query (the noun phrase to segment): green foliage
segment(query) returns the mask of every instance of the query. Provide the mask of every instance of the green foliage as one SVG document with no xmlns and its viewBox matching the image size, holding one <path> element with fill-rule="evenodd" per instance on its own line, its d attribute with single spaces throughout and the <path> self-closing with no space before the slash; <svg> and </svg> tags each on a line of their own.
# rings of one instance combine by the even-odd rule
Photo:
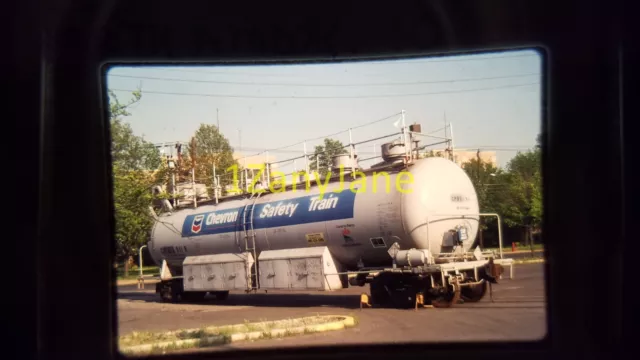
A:
<svg viewBox="0 0 640 360">
<path fill-rule="evenodd" d="M 510 210 L 506 215 L 506 221 L 508 225 L 526 225 L 528 218 L 534 227 L 539 227 L 542 220 L 542 196 L 541 161 L 541 150 L 538 148 L 522 153 L 518 153 L 507 165 L 507 170 L 510 174 L 509 181 L 509 191 L 511 203 Z"/>
<path fill-rule="evenodd" d="M 504 170 L 495 168 L 490 164 L 475 159 L 461 165 L 472 180 L 477 193 L 481 212 L 494 212 L 500 214 L 506 226 L 524 226 L 529 221 L 534 228 L 539 228 L 542 221 L 542 189 L 540 135 L 538 138 L 538 145 L 532 150 L 525 152 L 519 153 L 509 162 Z"/>
<path fill-rule="evenodd" d="M 112 160 L 114 164 L 118 164 L 123 170 L 156 170 L 160 165 L 161 161 L 160 154 L 157 148 L 152 144 L 135 135 L 130 125 L 119 119 L 112 119 L 111 124 L 112 150 Z"/>
<path fill-rule="evenodd" d="M 130 101 L 124 104 L 120 103 L 117 97 L 113 91 L 109 91 L 110 111 L 110 125 L 112 144 L 112 161 L 124 170 L 154 170 L 158 168 L 161 162 L 159 151 L 150 143 L 146 141 L 141 137 L 134 134 L 130 124 L 124 122 L 122 118 L 130 115 L 128 109 L 140 101 L 142 95 L 140 90 L 137 90 L 132 93 L 133 97 Z"/>
<path fill-rule="evenodd" d="M 423 154 L 421 154 L 422 159 L 423 158 L 436 157 L 445 157 L 446 159 L 446 152 L 442 151 L 438 151 L 430 150 L 430 151 Z"/>
<path fill-rule="evenodd" d="M 133 91 L 133 98 L 125 104 L 120 103 L 115 94 L 110 91 L 110 125 L 111 131 L 115 218 L 116 257 L 121 258 L 136 254 L 138 248 L 147 242 L 153 222 L 150 211 L 153 199 L 150 189 L 154 182 L 154 176 L 147 170 L 156 170 L 161 164 L 160 154 L 157 149 L 150 143 L 133 133 L 131 126 L 123 121 L 122 117 L 129 116 L 129 108 L 141 100 L 141 91 Z"/>
<path fill-rule="evenodd" d="M 205 183 L 212 191 L 213 187 L 213 166 L 215 163 L 216 169 L 216 175 L 220 175 L 220 185 L 223 186 L 231 184 L 233 179 L 232 176 L 222 176 L 231 173 L 226 170 L 237 162 L 233 159 L 233 149 L 230 145 L 228 139 L 223 136 L 215 125 L 201 124 L 197 131 L 194 133 L 196 166 L 195 168 L 196 176 L 200 183 Z M 189 156 L 185 161 L 183 168 L 191 168 L 192 159 Z M 193 150 L 190 145 L 186 145 L 186 154 L 192 154 Z"/>
<path fill-rule="evenodd" d="M 124 170 L 115 163 L 113 168 L 114 182 L 115 228 L 115 234 L 117 254 L 118 258 L 136 254 L 138 248 L 146 243 L 149 238 L 149 233 L 153 222 L 149 207 L 151 205 L 153 198 L 149 188 L 151 181 L 151 177 L 143 172 L 139 171 Z"/>
<path fill-rule="evenodd" d="M 477 192 L 478 200 L 481 205 L 480 211 L 485 212 L 490 212 L 495 211 L 495 204 L 492 203 L 493 198 L 489 195 L 492 193 L 494 186 L 503 186 L 497 181 L 499 178 L 500 172 L 496 167 L 489 163 L 474 159 L 461 165 L 470 178 Z"/>
<path fill-rule="evenodd" d="M 337 155 L 344 154 L 348 154 L 349 152 L 340 141 L 327 138 L 324 141 L 324 145 L 319 145 L 315 147 L 314 155 L 311 156 L 309 162 L 309 168 L 312 173 L 317 171 L 321 176 L 325 176 L 332 164 L 332 158 Z M 318 162 L 320 166 L 320 170 L 318 170 Z"/>
</svg>

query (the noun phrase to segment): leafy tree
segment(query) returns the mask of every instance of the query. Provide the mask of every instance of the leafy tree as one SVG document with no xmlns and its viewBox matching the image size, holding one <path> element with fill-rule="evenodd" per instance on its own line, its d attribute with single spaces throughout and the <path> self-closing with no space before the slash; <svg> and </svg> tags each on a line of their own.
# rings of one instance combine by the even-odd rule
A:
<svg viewBox="0 0 640 360">
<path fill-rule="evenodd" d="M 185 144 L 186 154 L 187 154 L 182 165 L 183 171 L 189 172 L 192 166 L 194 156 L 195 158 L 195 173 L 196 181 L 206 184 L 213 191 L 213 164 L 216 168 L 216 175 L 220 175 L 220 185 L 223 186 L 231 184 L 233 180 L 233 176 L 228 176 L 227 169 L 236 163 L 233 157 L 233 149 L 230 145 L 228 139 L 223 136 L 215 125 L 201 124 L 195 133 L 193 139 L 193 144 L 195 144 L 195 149 L 189 144 Z"/>
<path fill-rule="evenodd" d="M 141 98 L 141 92 L 138 90 L 133 92 L 133 98 L 125 104 L 121 104 L 114 92 L 110 91 L 110 124 L 112 143 L 112 161 L 124 170 L 155 170 L 160 166 L 161 160 L 159 151 L 154 145 L 146 141 L 141 137 L 135 135 L 130 125 L 122 120 L 122 117 L 129 116 L 128 109 L 133 105 L 139 102 Z"/>
<path fill-rule="evenodd" d="M 160 166 L 161 162 L 160 154 L 157 148 L 152 144 L 146 141 L 139 136 L 135 135 L 130 125 L 119 119 L 114 119 L 111 123 L 112 151 L 112 160 L 114 164 L 118 164 L 123 170 L 155 170 Z"/>
<path fill-rule="evenodd" d="M 540 226 L 542 219 L 542 200 L 541 177 L 541 162 L 540 149 L 538 149 L 517 154 L 507 165 L 507 169 L 509 173 L 509 190 L 511 205 L 507 214 L 507 221 L 514 225 L 526 225 L 527 219 L 531 219 L 531 224 L 535 227 Z"/>
<path fill-rule="evenodd" d="M 318 172 L 323 177 L 325 176 L 332 164 L 332 158 L 337 155 L 344 154 L 349 154 L 349 152 L 340 141 L 327 138 L 324 141 L 324 145 L 317 145 L 315 148 L 314 155 L 311 156 L 309 166 L 311 172 Z M 319 171 L 318 168 L 318 162 L 319 164 Z"/>
<path fill-rule="evenodd" d="M 462 164 L 462 168 L 467 174 L 471 180 L 476 191 L 481 212 L 495 212 L 497 208 L 496 200 L 494 196 L 494 189 L 498 189 L 506 185 L 501 180 L 503 179 L 502 172 L 491 163 L 476 159 L 471 160 Z"/>
<path fill-rule="evenodd" d="M 154 183 L 154 178 L 148 170 L 156 170 L 161 164 L 160 155 L 156 148 L 141 137 L 134 134 L 129 124 L 125 123 L 122 118 L 130 115 L 128 109 L 133 105 L 139 102 L 141 98 L 141 91 L 135 91 L 131 100 L 124 104 L 120 103 L 115 94 L 110 91 L 109 95 L 111 136 L 112 140 L 112 155 L 115 215 L 116 253 L 118 258 L 135 255 L 139 247 L 148 241 L 151 228 L 153 224 L 149 207 L 153 200 L 150 188 Z"/>
<path fill-rule="evenodd" d="M 506 226 L 513 227 L 518 227 L 530 224 L 535 229 L 540 227 L 542 219 L 542 196 L 540 135 L 536 147 L 530 151 L 518 153 L 507 165 L 504 170 L 495 167 L 487 163 L 474 159 L 461 165 L 472 181 L 476 190 L 481 212 L 494 212 L 500 214 Z M 490 219 L 484 219 L 482 229 L 486 229 L 488 225 L 496 220 Z"/>
<path fill-rule="evenodd" d="M 463 170 L 467 173 L 473 184 L 476 191 L 480 212 L 485 213 L 491 213 L 496 212 L 500 213 L 499 207 L 504 200 L 501 195 L 504 188 L 504 175 L 502 171 L 489 162 L 485 162 L 480 159 L 473 159 L 461 165 Z M 481 218 L 480 223 L 479 244 L 484 247 L 483 235 L 482 231 L 487 230 L 488 226 L 496 222 L 492 217 L 487 219 Z"/>
<path fill-rule="evenodd" d="M 148 241 L 150 232 L 153 222 L 150 212 L 149 206 L 151 205 L 153 198 L 149 188 L 152 181 L 151 176 L 142 171 L 137 171 L 125 170 L 115 163 L 113 167 L 114 183 L 115 226 L 116 256 L 121 259 L 137 254 L 137 249 Z"/>
</svg>

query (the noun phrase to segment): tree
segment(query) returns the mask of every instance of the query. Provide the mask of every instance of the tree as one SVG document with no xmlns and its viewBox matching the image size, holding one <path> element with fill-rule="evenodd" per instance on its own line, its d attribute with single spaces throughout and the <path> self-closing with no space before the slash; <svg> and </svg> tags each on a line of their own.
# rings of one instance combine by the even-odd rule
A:
<svg viewBox="0 0 640 360">
<path fill-rule="evenodd" d="M 309 167 L 311 172 L 317 172 L 324 177 L 332 165 L 332 158 L 337 155 L 344 154 L 349 154 L 349 152 L 340 141 L 327 138 L 324 141 L 324 145 L 316 145 L 314 153 L 310 158 L 310 162 Z M 319 163 L 319 169 L 317 168 Z"/>
<path fill-rule="evenodd" d="M 223 186 L 231 184 L 234 177 L 230 176 L 231 172 L 226 172 L 228 168 L 236 163 L 233 157 L 233 149 L 230 145 L 228 139 L 223 136 L 215 125 L 201 124 L 195 133 L 193 139 L 196 149 L 192 149 L 190 144 L 186 144 L 186 152 L 188 155 L 185 159 L 183 169 L 191 169 L 193 162 L 193 157 L 195 157 L 195 172 L 197 181 L 204 182 L 207 186 L 213 190 L 213 164 L 216 168 L 216 175 L 220 175 L 220 185 Z"/>
<path fill-rule="evenodd" d="M 150 211 L 153 199 L 150 188 L 154 183 L 154 178 L 148 170 L 156 170 L 161 164 L 160 155 L 156 148 L 141 137 L 134 134 L 129 124 L 125 123 L 122 118 L 130 115 L 129 108 L 141 100 L 141 91 L 133 91 L 133 98 L 125 104 L 121 104 L 115 94 L 110 91 L 110 122 L 112 145 L 113 192 L 114 196 L 115 220 L 116 255 L 119 259 L 135 255 L 139 247 L 148 241 L 153 222 Z"/>
<path fill-rule="evenodd" d="M 481 212 L 492 212 L 496 210 L 494 199 L 490 196 L 495 186 L 504 186 L 497 181 L 501 178 L 499 169 L 489 162 L 485 162 L 480 159 L 473 159 L 462 164 L 462 168 L 467 174 L 471 180 L 476 191 Z"/>
<path fill-rule="evenodd" d="M 113 164 L 114 186 L 115 228 L 116 252 L 116 256 L 120 259 L 128 257 L 137 253 L 137 249 L 148 241 L 150 232 L 153 222 L 149 207 L 152 203 L 153 197 L 150 191 L 149 187 L 152 180 L 151 176 L 142 171 L 134 171 L 122 169 L 118 164 Z"/>
<path fill-rule="evenodd" d="M 536 146 L 531 150 L 519 153 L 509 162 L 504 170 L 495 167 L 478 159 L 474 159 L 466 163 L 462 164 L 462 168 L 466 171 L 475 187 L 481 212 L 494 212 L 500 214 L 506 226 L 513 227 L 532 226 L 535 230 L 541 226 L 542 218 L 541 146 L 540 148 L 541 137 L 538 136 Z M 481 229 L 486 229 L 486 224 L 495 220 L 488 219 Z"/>
<path fill-rule="evenodd" d="M 119 119 L 113 119 L 111 123 L 112 153 L 112 161 L 124 170 L 155 170 L 161 165 L 161 159 L 159 151 L 154 145 L 135 135 L 130 125 Z"/>
<path fill-rule="evenodd" d="M 462 164 L 462 168 L 467 174 L 471 180 L 476 191 L 480 213 L 489 213 L 498 212 L 499 204 L 499 198 L 500 190 L 504 185 L 501 180 L 503 179 L 502 171 L 489 162 L 485 162 L 479 158 L 468 161 Z M 479 236 L 479 243 L 481 247 L 485 246 L 483 239 L 483 231 L 487 229 L 489 224 L 493 224 L 496 219 L 480 219 Z"/>
<path fill-rule="evenodd" d="M 540 148 L 535 150 L 519 153 L 507 164 L 507 169 L 510 175 L 510 183 L 509 192 L 511 196 L 512 205 L 510 208 L 509 219 L 513 224 L 524 225 L 527 219 L 531 218 L 531 225 L 537 227 L 541 224 L 542 218 L 542 212 L 541 165 Z"/>
<path fill-rule="evenodd" d="M 152 144 L 146 141 L 141 137 L 135 135 L 130 125 L 122 120 L 122 117 L 129 116 L 128 109 L 133 105 L 139 102 L 141 98 L 141 92 L 138 90 L 133 92 L 133 98 L 125 104 L 121 104 L 114 92 L 109 91 L 110 97 L 110 122 L 112 149 L 112 161 L 124 170 L 155 170 L 160 166 L 161 160 L 160 154 L 157 148 Z"/>
</svg>

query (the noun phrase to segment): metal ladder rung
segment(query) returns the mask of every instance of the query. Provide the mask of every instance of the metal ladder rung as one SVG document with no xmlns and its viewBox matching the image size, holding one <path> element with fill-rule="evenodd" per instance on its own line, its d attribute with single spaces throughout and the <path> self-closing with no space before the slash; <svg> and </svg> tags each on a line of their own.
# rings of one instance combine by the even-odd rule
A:
<svg viewBox="0 0 640 360">
<path fill-rule="evenodd" d="M 254 259 L 254 263 L 252 267 L 253 272 L 256 277 L 256 286 L 251 286 L 251 290 L 258 289 L 259 287 L 258 262 L 256 254 L 255 237 L 256 233 L 253 224 L 253 216 L 255 208 L 256 202 L 262 193 L 260 192 L 256 193 L 253 193 L 249 199 L 249 200 L 254 199 L 253 203 L 252 203 L 250 212 L 251 213 L 247 214 L 247 210 L 249 203 L 245 204 L 243 212 L 243 228 L 245 235 L 245 251 L 249 252 L 253 252 Z M 247 227 L 246 215 L 249 215 L 249 224 L 251 233 L 250 235 Z M 249 237 L 251 237 L 252 247 L 249 247 Z M 248 275 L 249 278 L 253 275 Z"/>
</svg>

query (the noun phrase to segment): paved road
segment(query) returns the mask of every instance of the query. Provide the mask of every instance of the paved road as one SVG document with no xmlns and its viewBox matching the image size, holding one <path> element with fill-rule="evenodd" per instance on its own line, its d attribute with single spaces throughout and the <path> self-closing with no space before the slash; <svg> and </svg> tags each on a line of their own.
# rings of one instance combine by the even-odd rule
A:
<svg viewBox="0 0 640 360">
<path fill-rule="evenodd" d="M 282 339 L 237 343 L 210 349 L 206 351 L 242 348 L 374 343 L 493 340 L 529 340 L 541 338 L 546 334 L 545 296 L 542 264 L 523 264 L 516 267 L 515 280 L 505 279 L 493 287 L 494 303 L 488 297 L 477 303 L 462 304 L 450 309 L 422 309 L 418 311 L 390 309 L 359 309 L 359 294 L 369 291 L 368 287 L 356 287 L 333 292 L 277 292 L 246 294 L 241 292 L 231 293 L 226 301 L 208 300 L 202 304 L 162 304 L 153 289 L 137 290 L 135 286 L 119 286 L 118 308 L 120 333 L 125 334 L 135 331 L 155 331 L 241 323 L 248 321 L 273 320 L 321 314 L 356 315 L 359 322 L 358 327 L 342 331 L 328 332 Z"/>
</svg>

